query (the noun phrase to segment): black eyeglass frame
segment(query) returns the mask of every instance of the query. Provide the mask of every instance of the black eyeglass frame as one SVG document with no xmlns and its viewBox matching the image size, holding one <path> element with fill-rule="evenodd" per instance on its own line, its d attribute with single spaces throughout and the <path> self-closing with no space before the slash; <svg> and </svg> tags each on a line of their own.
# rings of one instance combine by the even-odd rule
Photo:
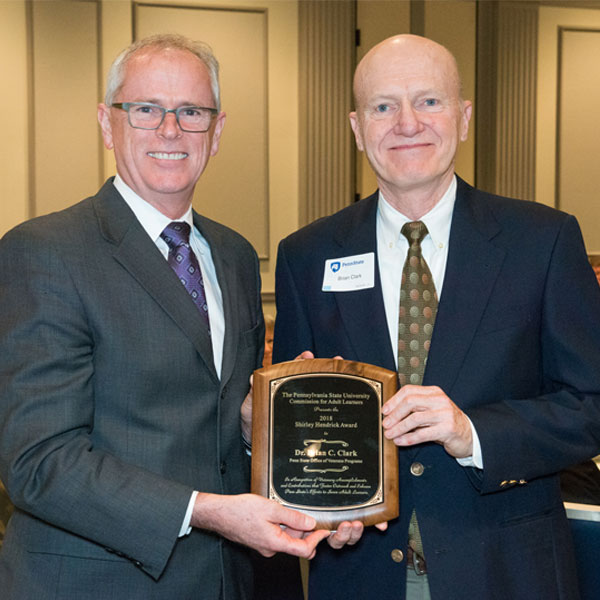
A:
<svg viewBox="0 0 600 600">
<path fill-rule="evenodd" d="M 128 115 L 128 122 L 131 127 L 144 130 L 156 130 L 163 124 L 166 114 L 170 112 L 174 114 L 178 125 L 182 131 L 193 133 L 203 133 L 209 130 L 213 120 L 219 113 L 218 109 L 209 107 L 193 106 L 184 106 L 174 109 L 168 109 L 157 104 L 146 102 L 117 102 L 111 104 L 111 107 L 117 108 L 126 111 Z M 154 127 L 141 127 L 132 124 L 130 116 L 130 109 L 137 106 L 143 106 L 157 108 L 162 111 L 162 117 L 159 123 Z M 207 128 L 200 130 L 192 130 L 184 128 L 181 124 L 179 119 L 180 111 L 192 109 L 190 108 L 209 111 L 211 114 L 211 118 Z"/>
</svg>

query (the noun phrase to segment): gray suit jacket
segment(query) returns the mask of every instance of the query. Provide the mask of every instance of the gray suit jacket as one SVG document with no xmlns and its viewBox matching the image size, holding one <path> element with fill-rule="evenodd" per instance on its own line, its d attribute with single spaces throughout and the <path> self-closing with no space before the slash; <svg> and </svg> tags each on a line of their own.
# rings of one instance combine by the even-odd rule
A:
<svg viewBox="0 0 600 600">
<path fill-rule="evenodd" d="M 195 214 L 194 222 L 210 244 L 223 299 L 226 326 L 221 380 L 216 376 L 209 335 L 189 295 L 109 180 L 96 195 L 66 210 L 30 221 L 9 232 L 0 242 L 0 474 L 16 507 L 0 557 L 0 587 L 5 598 L 191 599 L 248 598 L 252 579 L 246 550 L 208 532 L 196 530 L 180 540 L 178 535 L 192 490 L 234 495 L 248 490 L 249 463 L 241 442 L 239 408 L 249 387 L 249 374 L 260 364 L 264 339 L 258 259 L 248 242 L 228 228 Z"/>
</svg>

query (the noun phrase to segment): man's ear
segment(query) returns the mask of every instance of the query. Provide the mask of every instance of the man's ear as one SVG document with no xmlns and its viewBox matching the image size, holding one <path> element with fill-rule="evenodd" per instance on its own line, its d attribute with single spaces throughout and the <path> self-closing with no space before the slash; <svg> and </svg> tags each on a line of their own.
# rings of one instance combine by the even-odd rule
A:
<svg viewBox="0 0 600 600">
<path fill-rule="evenodd" d="M 97 115 L 99 123 L 101 128 L 103 140 L 105 147 L 110 150 L 114 147 L 112 132 L 112 128 L 110 118 L 110 108 L 103 103 L 98 105 Z"/>
<path fill-rule="evenodd" d="M 357 147 L 360 151 L 364 151 L 364 146 L 362 138 L 362 134 L 360 125 L 357 114 L 355 111 L 349 113 L 349 118 L 352 130 L 354 134 Z"/>
<path fill-rule="evenodd" d="M 210 155 L 215 156 L 219 148 L 219 143 L 221 135 L 225 122 L 226 116 L 226 112 L 220 112 L 215 119 L 214 130 L 213 135 L 212 133 L 211 150 Z"/>
<path fill-rule="evenodd" d="M 467 140 L 469 125 L 472 114 L 473 107 L 471 101 L 464 101 L 462 109 L 461 122 L 460 141 L 465 141 Z"/>
</svg>

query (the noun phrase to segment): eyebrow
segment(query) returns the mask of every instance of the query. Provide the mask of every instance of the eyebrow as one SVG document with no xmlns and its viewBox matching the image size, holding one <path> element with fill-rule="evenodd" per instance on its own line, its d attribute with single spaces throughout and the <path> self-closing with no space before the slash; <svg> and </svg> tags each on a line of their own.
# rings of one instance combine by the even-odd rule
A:
<svg viewBox="0 0 600 600">
<path fill-rule="evenodd" d="M 160 106 L 164 106 L 161 100 L 155 99 L 150 99 L 136 100 L 132 102 L 141 102 L 159 105 Z M 179 103 L 175 108 L 190 106 L 204 106 L 196 102 L 189 101 L 185 101 Z"/>
</svg>

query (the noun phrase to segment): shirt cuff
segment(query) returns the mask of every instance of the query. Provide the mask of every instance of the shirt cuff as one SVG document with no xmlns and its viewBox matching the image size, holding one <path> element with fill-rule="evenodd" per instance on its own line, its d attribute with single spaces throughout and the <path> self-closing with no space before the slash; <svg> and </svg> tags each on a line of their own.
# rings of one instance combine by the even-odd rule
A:
<svg viewBox="0 0 600 600">
<path fill-rule="evenodd" d="M 190 525 L 191 519 L 196 498 L 198 494 L 198 491 L 194 491 L 191 496 L 180 531 L 178 535 L 179 538 L 189 535 L 192 529 Z"/>
<path fill-rule="evenodd" d="M 243 435 L 241 436 L 242 440 L 246 453 L 248 456 L 252 456 L 252 447 L 251 443 L 247 441 Z"/>
<path fill-rule="evenodd" d="M 472 421 L 468 418 L 471 429 L 472 437 L 473 453 L 470 457 L 458 458 L 455 460 L 463 467 L 474 467 L 479 469 L 483 469 L 483 460 L 480 441 L 477 433 Z"/>
</svg>

